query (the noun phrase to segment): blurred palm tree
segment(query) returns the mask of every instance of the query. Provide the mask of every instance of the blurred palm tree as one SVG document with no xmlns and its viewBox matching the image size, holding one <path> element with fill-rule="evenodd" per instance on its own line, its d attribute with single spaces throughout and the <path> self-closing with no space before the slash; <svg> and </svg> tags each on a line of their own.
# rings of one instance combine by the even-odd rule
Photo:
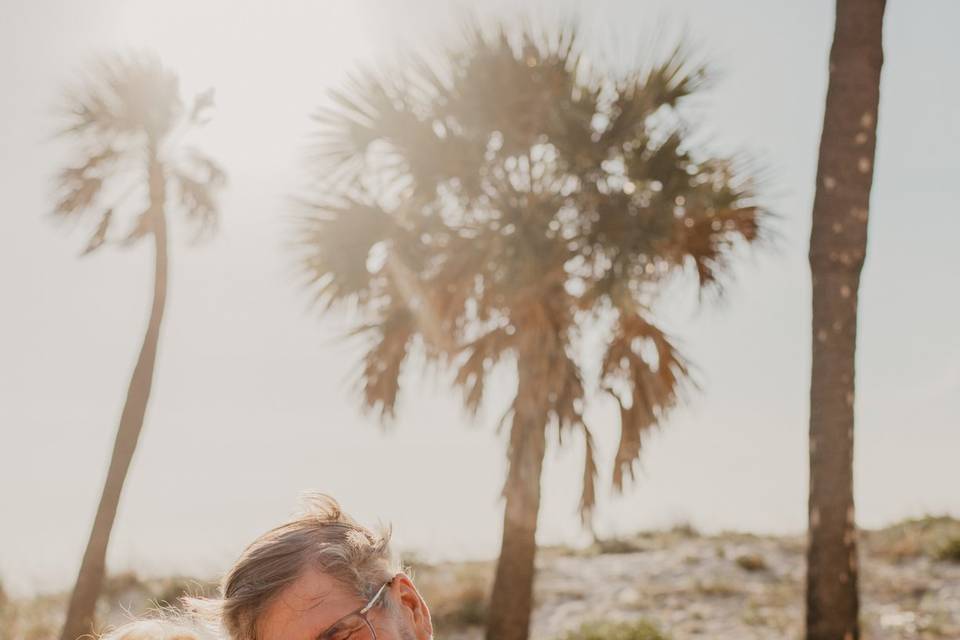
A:
<svg viewBox="0 0 960 640">
<path fill-rule="evenodd" d="M 181 99 L 177 77 L 152 57 L 114 57 L 103 59 L 91 69 L 81 86 L 67 93 L 66 124 L 59 134 L 71 140 L 78 152 L 79 162 L 61 171 L 57 181 L 59 196 L 54 216 L 82 223 L 90 221 L 90 235 L 82 254 L 87 255 L 109 245 L 129 247 L 149 237 L 155 249 L 152 307 L 144 340 L 129 385 L 100 502 L 70 602 L 61 636 L 62 640 L 72 640 L 93 630 L 96 603 L 105 574 L 105 556 L 125 478 L 140 434 L 150 393 L 167 291 L 168 255 L 167 210 L 180 209 L 199 239 L 207 237 L 217 228 L 218 212 L 213 193 L 225 183 L 225 175 L 216 163 L 196 150 L 183 146 L 182 135 L 204 123 L 214 98 L 211 91 L 200 94 L 188 109 Z"/>
<path fill-rule="evenodd" d="M 809 254 L 812 279 L 812 362 L 810 400 L 810 449 L 809 524 L 806 590 L 806 640 L 856 640 L 860 637 L 857 552 L 853 484 L 855 362 L 859 280 L 866 254 L 869 202 L 873 176 L 881 69 L 883 60 L 882 33 L 885 0 L 838 0 L 817 176 Z"/>
<path fill-rule="evenodd" d="M 414 55 L 403 69 L 391 74 L 359 73 L 316 115 L 320 126 L 316 157 L 320 189 L 298 229 L 307 281 L 321 305 L 357 308 L 364 319 L 352 332 L 369 340 L 361 375 L 363 405 L 387 420 L 395 414 L 404 360 L 418 346 L 430 362 L 451 370 L 467 411 L 476 414 L 498 363 L 507 364 L 517 375 L 516 394 L 500 425 L 510 425 L 503 534 L 486 635 L 492 640 L 526 639 L 531 611 L 540 481 L 548 431 L 581 433 L 586 445 L 580 512 L 587 523 L 594 504 L 596 466 L 592 436 L 583 418 L 587 392 L 579 345 L 584 332 L 603 332 L 605 350 L 594 386 L 620 406 L 620 442 L 613 466 L 613 484 L 619 489 L 633 473 L 644 435 L 681 401 L 690 381 L 688 365 L 671 338 L 654 322 L 653 306 L 664 287 L 678 275 L 689 274 L 701 292 L 719 289 L 738 248 L 758 240 L 763 220 L 750 180 L 738 162 L 697 152 L 678 106 L 704 83 L 705 69 L 689 63 L 679 48 L 657 65 L 615 73 L 591 66 L 583 55 L 574 27 L 549 32 L 468 29 L 462 44 L 435 63 Z"/>
</svg>

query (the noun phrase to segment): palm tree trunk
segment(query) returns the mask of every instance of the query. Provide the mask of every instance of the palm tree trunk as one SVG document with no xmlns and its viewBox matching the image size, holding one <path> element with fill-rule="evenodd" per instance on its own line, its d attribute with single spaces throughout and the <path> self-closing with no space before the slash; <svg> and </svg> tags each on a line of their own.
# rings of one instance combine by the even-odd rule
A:
<svg viewBox="0 0 960 640">
<path fill-rule="evenodd" d="M 812 276 L 812 371 L 810 397 L 810 479 L 806 595 L 806 640 L 859 640 L 858 558 L 853 492 L 854 394 L 858 288 L 866 250 L 869 200 L 873 174 L 882 54 L 882 24 L 886 0 L 837 0 L 835 33 L 830 58 L 830 72 L 820 149 L 809 256 Z"/>
<path fill-rule="evenodd" d="M 125 480 L 142 427 L 151 389 L 161 324 L 166 301 L 168 260 L 165 212 L 165 181 L 161 165 L 153 158 L 149 167 L 151 229 L 155 242 L 154 296 L 147 329 L 139 356 L 131 378 L 116 437 L 107 475 L 91 532 L 68 608 L 60 640 L 73 640 L 93 631 L 96 605 L 105 575 L 105 561 L 108 544 Z"/>
<path fill-rule="evenodd" d="M 514 408 L 514 418 L 510 434 L 509 469 L 504 489 L 505 508 L 501 550 L 496 568 L 486 627 L 486 640 L 524 640 L 528 638 L 533 601 L 533 587 L 535 570 L 536 532 L 540 501 L 540 481 L 546 445 L 546 415 L 543 382 L 547 377 L 532 363 L 543 359 L 543 353 L 537 353 L 529 358 L 522 354 L 518 358 L 519 383 Z"/>
</svg>

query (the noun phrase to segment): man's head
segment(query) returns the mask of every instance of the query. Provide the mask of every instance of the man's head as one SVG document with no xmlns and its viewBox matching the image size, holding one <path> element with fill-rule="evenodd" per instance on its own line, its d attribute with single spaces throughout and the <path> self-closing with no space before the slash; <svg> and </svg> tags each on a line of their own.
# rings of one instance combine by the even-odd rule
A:
<svg viewBox="0 0 960 640">
<path fill-rule="evenodd" d="M 390 530 L 376 533 L 360 525 L 342 511 L 334 499 L 321 495 L 311 498 L 305 513 L 261 536 L 249 546 L 222 581 L 222 600 L 216 603 L 222 623 L 233 640 L 370 640 L 375 632 L 377 640 L 428 640 L 433 636 L 429 611 L 410 579 L 400 571 L 389 547 Z"/>
</svg>

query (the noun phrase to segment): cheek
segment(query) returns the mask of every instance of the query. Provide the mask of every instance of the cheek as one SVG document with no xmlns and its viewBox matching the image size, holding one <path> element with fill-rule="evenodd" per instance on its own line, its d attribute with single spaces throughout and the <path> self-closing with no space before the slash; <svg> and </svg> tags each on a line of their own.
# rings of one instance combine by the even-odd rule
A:
<svg viewBox="0 0 960 640">
<path fill-rule="evenodd" d="M 376 625 L 377 636 L 378 640 L 418 640 L 414 632 L 408 619 L 403 616 L 401 611 L 391 610 L 381 617 L 381 625 Z"/>
<path fill-rule="evenodd" d="M 407 617 L 402 615 L 398 612 L 394 612 L 393 623 L 394 627 L 397 631 L 397 636 L 399 640 L 417 640 L 417 635 L 414 630 L 412 621 Z"/>
<path fill-rule="evenodd" d="M 396 635 L 390 638 L 394 637 L 398 640 L 417 640 L 416 635 L 413 630 L 407 622 L 399 619 L 394 621 L 393 627 L 396 631 Z"/>
</svg>

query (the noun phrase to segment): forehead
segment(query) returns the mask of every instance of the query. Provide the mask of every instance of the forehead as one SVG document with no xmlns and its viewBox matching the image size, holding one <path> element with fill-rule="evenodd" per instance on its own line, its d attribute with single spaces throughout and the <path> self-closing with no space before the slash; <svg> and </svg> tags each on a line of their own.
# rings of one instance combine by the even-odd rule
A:
<svg viewBox="0 0 960 640">
<path fill-rule="evenodd" d="M 308 570 L 293 583 L 287 587 L 270 603 L 257 622 L 258 636 L 261 640 L 314 640 L 316 636 L 343 616 L 363 606 L 364 602 L 344 585 L 330 576 L 315 570 Z"/>
</svg>

